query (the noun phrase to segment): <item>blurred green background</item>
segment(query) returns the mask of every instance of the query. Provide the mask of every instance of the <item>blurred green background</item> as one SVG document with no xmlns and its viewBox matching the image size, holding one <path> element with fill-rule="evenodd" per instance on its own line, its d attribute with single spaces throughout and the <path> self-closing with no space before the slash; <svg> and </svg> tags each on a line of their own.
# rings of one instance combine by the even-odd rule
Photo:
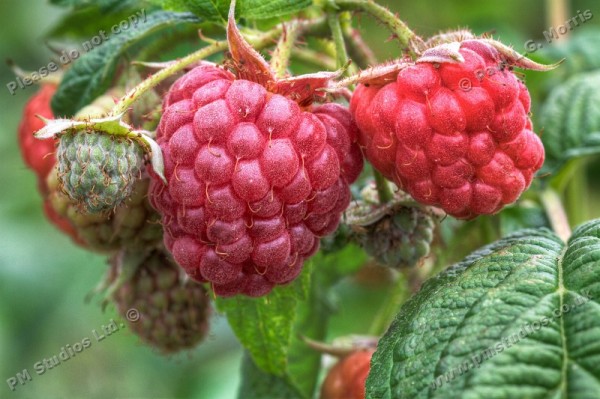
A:
<svg viewBox="0 0 600 399">
<path fill-rule="evenodd" d="M 214 315 L 209 340 L 192 352 L 166 359 L 140 343 L 137 337 L 123 329 L 99 343 L 93 339 L 92 331 L 114 318 L 119 322 L 113 308 L 102 313 L 97 296 L 88 304 L 83 299 L 103 276 L 106 266 L 105 258 L 81 250 L 44 220 L 34 177 L 23 165 L 17 148 L 16 133 L 23 105 L 37 89 L 30 87 L 10 95 L 5 85 L 15 77 L 5 64 L 0 69 L 0 118 L 4 132 L 0 137 L 0 378 L 3 382 L 27 368 L 33 379 L 12 393 L 5 382 L 0 387 L 0 398 L 96 398 L 119 397 L 156 398 L 235 398 L 239 381 L 238 371 L 242 352 L 222 316 Z M 490 32 L 519 51 L 524 52 L 523 44 L 530 39 L 543 42 L 542 32 L 548 28 L 546 6 L 553 2 L 512 0 L 482 2 L 477 0 L 428 1 L 403 1 L 387 1 L 417 33 L 427 36 L 441 30 L 468 26 L 477 33 Z M 52 53 L 45 44 L 44 35 L 59 18 L 63 10 L 40 0 L 2 0 L 0 4 L 0 53 L 4 59 L 10 58 L 26 70 L 35 70 L 51 61 Z M 374 308 L 385 300 L 381 289 L 353 279 L 337 286 L 338 312 L 332 323 L 331 338 L 343 334 L 367 332 Z M 397 57 L 395 42 L 385 42 L 389 34 L 367 16 L 361 16 L 357 23 L 381 61 Z M 92 338 L 92 347 L 42 375 L 35 374 L 34 363 L 59 353 L 64 345 L 79 342 L 86 337 Z M 572 0 L 568 17 L 575 16 L 577 11 L 591 9 L 594 17 L 579 30 L 600 23 L 600 8 L 597 0 Z M 599 209 L 591 209 L 589 217 L 600 215 Z"/>
</svg>

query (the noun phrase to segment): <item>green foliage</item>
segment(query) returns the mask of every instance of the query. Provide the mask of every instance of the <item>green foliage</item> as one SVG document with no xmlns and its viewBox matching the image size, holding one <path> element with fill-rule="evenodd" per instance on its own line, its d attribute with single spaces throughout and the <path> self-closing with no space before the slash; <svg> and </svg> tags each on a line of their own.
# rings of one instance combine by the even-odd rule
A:
<svg viewBox="0 0 600 399">
<path fill-rule="evenodd" d="M 583 29 L 573 33 L 569 40 L 556 45 L 548 46 L 541 52 L 541 56 L 548 62 L 555 62 L 561 59 L 566 60 L 554 74 L 557 81 L 563 80 L 568 77 L 578 73 L 594 70 L 600 68 L 600 54 L 597 50 L 598 39 L 600 41 L 600 29 L 594 27 L 592 28 Z"/>
<path fill-rule="evenodd" d="M 600 276 L 600 219 L 579 226 L 566 245 L 547 229 L 524 230 L 481 249 L 426 283 L 419 293 L 402 307 L 396 319 L 380 342 L 372 362 L 373 366 L 367 384 L 367 398 L 464 398 L 515 397 L 539 398 L 558 397 L 575 399 L 595 397 L 600 390 L 597 335 L 600 330 L 600 285 L 596 284 Z"/>
<path fill-rule="evenodd" d="M 543 169 L 550 171 L 554 171 L 569 160 L 587 155 L 598 154 L 600 150 L 600 72 L 591 72 L 576 75 L 554 89 L 550 94 L 541 111 L 540 120 L 540 125 L 544 130 L 542 136 L 547 158 Z"/>
<path fill-rule="evenodd" d="M 300 277 L 290 285 L 283 287 L 277 287 L 266 297 L 256 299 L 241 297 L 225 299 L 220 297 L 216 300 L 218 309 L 226 314 L 230 324 L 236 335 L 248 352 L 253 368 L 244 363 L 242 379 L 242 386 L 252 386 L 259 383 L 252 380 L 256 378 L 264 378 L 264 373 L 278 377 L 273 380 L 284 385 L 291 384 L 301 397 L 311 398 L 315 389 L 320 367 L 320 354 L 308 348 L 301 339 L 300 335 L 316 340 L 325 340 L 327 330 L 327 321 L 333 310 L 331 287 L 345 276 L 356 271 L 364 264 L 365 255 L 357 246 L 349 245 L 341 251 L 326 255 L 319 253 L 306 265 Z M 241 389 L 240 398 L 246 398 L 246 390 Z M 275 387 L 272 395 L 278 394 L 280 387 Z"/>
<path fill-rule="evenodd" d="M 274 288 L 272 292 L 265 296 L 258 298 L 239 296 L 228 298 L 216 298 L 218 310 L 226 314 L 230 325 L 240 341 L 249 352 L 257 366 L 266 372 L 280 376 L 285 375 L 287 371 L 287 358 L 292 328 L 295 318 L 298 301 L 305 298 L 308 284 L 310 280 L 309 268 L 307 266 L 299 277 L 291 284 Z"/>
<path fill-rule="evenodd" d="M 236 3 L 236 16 L 241 16 L 248 19 L 266 19 L 288 15 L 302 10 L 312 5 L 312 0 L 238 0 Z M 178 11 L 190 11 L 204 19 L 214 21 L 226 21 L 231 1 L 229 0 L 151 0 L 155 3 L 160 4 L 163 8 Z"/>
<path fill-rule="evenodd" d="M 110 86 L 113 81 L 119 58 L 127 50 L 143 38 L 162 29 L 181 24 L 199 23 L 196 17 L 188 13 L 176 13 L 160 11 L 148 15 L 145 22 L 111 37 L 107 42 L 85 54 L 75 61 L 70 69 L 66 72 L 60 85 L 52 100 L 52 108 L 55 115 L 62 116 L 71 116 L 84 106 L 90 103 L 98 96 L 104 93 Z"/>
<path fill-rule="evenodd" d="M 243 377 L 242 382 L 239 388 L 238 398 L 242 399 L 279 399 L 283 398 L 290 399 L 300 399 L 304 398 L 286 377 L 281 377 L 266 373 L 256 366 L 248 353 L 245 353 L 242 362 L 241 372 Z"/>
</svg>

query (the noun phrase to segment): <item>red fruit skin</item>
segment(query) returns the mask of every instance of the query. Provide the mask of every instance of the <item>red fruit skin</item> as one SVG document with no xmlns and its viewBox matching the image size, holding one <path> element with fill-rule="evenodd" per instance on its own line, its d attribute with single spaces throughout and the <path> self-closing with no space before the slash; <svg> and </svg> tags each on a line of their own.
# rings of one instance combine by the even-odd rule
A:
<svg viewBox="0 0 600 399">
<path fill-rule="evenodd" d="M 540 169 L 544 160 L 544 149 L 540 139 L 531 129 L 529 92 L 526 87 L 502 62 L 502 58 L 496 50 L 481 42 L 470 40 L 461 43 L 460 52 L 465 59 L 464 63 L 417 63 L 401 70 L 395 82 L 380 86 L 359 85 L 351 98 L 350 110 L 359 128 L 359 141 L 368 160 L 386 177 L 423 204 L 438 206 L 456 218 L 469 219 L 484 214 L 494 214 L 506 205 L 514 202 L 531 183 L 534 173 Z"/>
<path fill-rule="evenodd" d="M 288 283 L 297 277 L 305 260 L 317 251 L 320 237 L 334 231 L 351 198 L 349 184 L 357 178 L 363 166 L 362 155 L 357 143 L 358 133 L 347 110 L 336 104 L 323 105 L 312 110 L 303 110 L 295 102 L 280 95 L 269 93 L 259 84 L 234 77 L 231 73 L 211 65 L 203 65 L 192 70 L 175 82 L 164 99 L 162 116 L 157 132 L 157 140 L 163 152 L 167 186 L 153 173 L 150 194 L 151 203 L 162 215 L 165 244 L 177 262 L 193 278 L 201 282 L 210 282 L 216 294 L 222 296 L 236 295 L 261 296 L 267 294 L 275 285 Z"/>
<path fill-rule="evenodd" d="M 365 399 L 366 393 L 365 385 L 370 369 L 370 363 L 374 350 L 362 350 L 353 353 L 343 358 L 335 365 L 330 369 L 321 387 L 321 399 Z"/>
<path fill-rule="evenodd" d="M 44 84 L 37 93 L 33 95 L 24 107 L 23 116 L 18 129 L 18 138 L 22 156 L 25 164 L 35 172 L 40 182 L 44 181 L 46 177 L 56 162 L 55 155 L 55 140 L 52 138 L 41 140 L 34 138 L 33 134 L 44 126 L 44 122 L 35 115 L 39 115 L 45 118 L 53 118 L 53 114 L 50 105 L 50 101 L 56 90 L 56 86 L 52 84 Z"/>
<path fill-rule="evenodd" d="M 35 115 L 50 119 L 54 118 L 50 105 L 50 101 L 56 90 L 56 86 L 52 84 L 44 84 L 30 99 L 25 105 L 22 118 L 18 128 L 18 140 L 21 153 L 24 162 L 36 175 L 38 182 L 38 188 L 44 200 L 43 209 L 48 220 L 64 233 L 72 238 L 76 243 L 81 244 L 76 231 L 70 223 L 59 215 L 52 207 L 48 198 L 48 188 L 46 182 L 46 178 L 56 163 L 55 150 L 55 140 L 51 138 L 43 140 L 36 139 L 33 134 L 44 126 L 44 122 Z"/>
</svg>

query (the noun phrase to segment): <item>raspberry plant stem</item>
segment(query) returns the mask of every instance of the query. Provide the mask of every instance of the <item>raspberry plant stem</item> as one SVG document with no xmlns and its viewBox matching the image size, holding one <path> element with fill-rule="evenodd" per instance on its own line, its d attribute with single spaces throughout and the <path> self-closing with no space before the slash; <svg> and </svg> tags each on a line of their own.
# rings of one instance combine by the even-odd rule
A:
<svg viewBox="0 0 600 399">
<path fill-rule="evenodd" d="M 304 63 L 308 63 L 325 70 L 336 70 L 336 63 L 334 59 L 325 54 L 306 48 L 292 48 L 292 58 L 293 58 Z"/>
<path fill-rule="evenodd" d="M 340 69 L 347 65 L 349 60 L 347 51 L 342 32 L 342 30 L 338 13 L 328 13 L 327 18 L 328 24 L 330 28 L 336 51 L 336 67 Z M 344 74 L 345 74 L 349 71 L 346 70 Z"/>
<path fill-rule="evenodd" d="M 368 13 L 377 19 L 389 29 L 400 42 L 401 45 L 408 50 L 410 54 L 414 57 L 420 54 L 424 48 L 423 40 L 418 36 L 402 21 L 395 15 L 386 8 L 379 5 L 372 0 L 335 0 L 335 4 L 340 10 L 347 11 L 360 11 Z"/>
<path fill-rule="evenodd" d="M 551 225 L 558 237 L 566 243 L 571 235 L 571 231 L 568 219 L 565 210 L 558 194 L 553 190 L 549 188 L 540 193 L 540 199 L 543 205 Z"/>
<path fill-rule="evenodd" d="M 377 64 L 377 60 L 374 54 L 364 41 L 359 31 L 354 29 L 348 24 L 343 24 L 343 33 L 349 54 L 353 61 L 355 61 L 359 68 L 364 69 Z"/>
<path fill-rule="evenodd" d="M 172 64 L 150 76 L 133 88 L 120 99 L 111 111 L 110 115 L 115 116 L 124 113 L 138 98 L 149 90 L 153 88 L 165 79 L 173 75 L 187 67 L 210 56 L 228 49 L 228 43 L 225 39 L 224 41 L 216 41 L 203 48 L 184 57 L 178 60 Z M 262 49 L 272 44 L 283 32 L 283 25 L 279 25 L 271 30 L 254 37 L 248 37 L 247 39 L 254 48 L 258 50 Z M 315 28 L 319 29 L 323 19 L 316 19 L 299 22 L 297 22 L 299 32 L 303 32 L 310 29 Z"/>
<path fill-rule="evenodd" d="M 393 194 L 387 181 L 383 175 L 373 167 L 372 169 L 375 180 L 379 198 L 379 202 L 383 204 L 388 202 L 393 199 Z"/>
<path fill-rule="evenodd" d="M 276 76 L 280 78 L 286 76 L 288 64 L 299 33 L 298 28 L 298 23 L 295 21 L 291 21 L 283 30 L 282 34 L 274 51 L 271 60 L 271 67 L 275 73 Z"/>
</svg>

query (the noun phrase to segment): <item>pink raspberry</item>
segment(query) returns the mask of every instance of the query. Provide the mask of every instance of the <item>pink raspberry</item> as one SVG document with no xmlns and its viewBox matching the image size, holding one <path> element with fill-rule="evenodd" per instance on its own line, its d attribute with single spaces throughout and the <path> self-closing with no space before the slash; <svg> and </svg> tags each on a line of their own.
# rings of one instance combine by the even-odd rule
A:
<svg viewBox="0 0 600 399">
<path fill-rule="evenodd" d="M 462 63 L 437 62 L 422 59 L 399 71 L 396 81 L 383 85 L 359 85 L 353 95 L 350 108 L 359 129 L 359 142 L 364 149 L 366 158 L 386 177 L 391 180 L 421 203 L 440 207 L 457 218 L 468 219 L 481 214 L 494 214 L 506 205 L 514 202 L 531 183 L 534 174 L 544 163 L 544 148 L 539 138 L 532 130 L 532 124 L 528 114 L 530 110 L 530 97 L 527 89 L 511 70 L 505 57 L 489 44 L 476 40 L 467 40 L 460 43 L 459 51 L 464 59 Z"/>
<path fill-rule="evenodd" d="M 362 155 L 356 142 L 358 133 L 347 110 L 338 104 L 302 108 L 295 102 L 281 95 L 268 92 L 263 85 L 244 79 L 237 79 L 229 72 L 211 65 L 204 65 L 195 68 L 176 81 L 164 99 L 163 112 L 156 138 L 164 154 L 166 186 L 154 175 L 150 192 L 152 205 L 162 214 L 166 245 L 178 263 L 195 280 L 211 283 L 217 295 L 228 296 L 240 293 L 251 296 L 260 296 L 267 293 L 276 285 L 291 282 L 300 272 L 304 261 L 318 250 L 319 237 L 334 232 L 351 197 L 348 185 L 357 178 L 362 168 Z"/>
</svg>

